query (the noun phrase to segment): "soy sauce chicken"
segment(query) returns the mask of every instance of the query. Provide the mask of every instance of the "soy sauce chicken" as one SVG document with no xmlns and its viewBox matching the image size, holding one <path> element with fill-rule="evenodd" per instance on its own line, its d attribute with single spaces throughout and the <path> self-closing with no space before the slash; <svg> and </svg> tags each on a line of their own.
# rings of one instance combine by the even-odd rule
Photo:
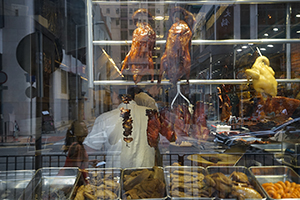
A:
<svg viewBox="0 0 300 200">
<path fill-rule="evenodd" d="M 193 14 L 180 7 L 176 7 L 172 10 L 171 17 L 172 19 L 175 14 L 181 13 L 185 20 L 180 20 L 177 16 L 174 23 L 169 30 L 166 43 L 165 51 L 161 59 L 161 66 L 159 74 L 158 85 L 161 81 L 163 73 L 165 72 L 171 83 L 175 84 L 182 76 L 186 75 L 187 81 L 189 80 L 191 61 L 190 49 L 192 36 L 192 27 L 195 21 Z"/>
<path fill-rule="evenodd" d="M 156 35 L 154 31 L 150 25 L 146 22 L 139 20 L 143 15 L 148 15 L 149 19 L 151 17 L 146 9 L 139 9 L 134 13 L 132 17 L 137 27 L 133 32 L 133 36 L 131 48 L 124 60 L 122 66 L 121 70 L 121 74 L 123 74 L 124 70 L 129 69 L 132 73 L 134 82 L 139 83 L 144 75 L 151 74 L 151 83 L 154 79 L 154 66 L 152 57 L 152 53 L 154 49 Z"/>
</svg>

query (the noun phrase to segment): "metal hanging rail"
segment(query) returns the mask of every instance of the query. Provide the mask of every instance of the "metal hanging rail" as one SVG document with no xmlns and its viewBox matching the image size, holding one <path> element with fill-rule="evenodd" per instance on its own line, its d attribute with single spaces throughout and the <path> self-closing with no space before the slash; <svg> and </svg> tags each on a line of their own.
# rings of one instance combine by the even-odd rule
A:
<svg viewBox="0 0 300 200">
<path fill-rule="evenodd" d="M 227 40 L 192 40 L 192 45 L 226 45 L 245 44 L 251 45 L 258 44 L 277 44 L 296 43 L 300 43 L 300 39 L 229 39 Z M 131 40 L 119 41 L 110 41 L 104 40 L 106 41 L 93 41 L 93 44 L 96 45 L 129 45 L 133 42 Z M 166 40 L 158 40 L 157 39 L 156 44 L 166 44 Z"/>
<path fill-rule="evenodd" d="M 189 82 L 190 84 L 197 85 L 210 85 L 229 84 L 247 84 L 252 82 L 251 78 L 249 81 L 246 79 L 220 79 L 208 80 L 190 79 Z M 143 81 L 136 84 L 132 81 L 120 80 L 96 80 L 98 81 L 94 81 L 94 85 L 142 85 L 153 85 L 157 84 L 157 80 L 152 83 L 149 81 Z M 277 79 L 275 80 L 279 83 L 300 83 L 300 79 Z M 187 84 L 187 81 L 186 80 L 182 80 L 177 82 L 177 85 L 182 85 Z M 163 81 L 162 80 L 161 85 L 170 85 L 172 84 L 168 81 Z"/>
<path fill-rule="evenodd" d="M 94 4 L 105 5 L 117 5 L 115 4 L 121 5 L 125 5 L 138 4 L 136 3 L 143 4 L 155 4 L 159 5 L 163 4 L 164 5 L 169 4 L 173 4 L 198 5 L 202 5 L 200 4 L 206 5 L 210 5 L 215 4 L 213 5 L 232 4 L 265 4 L 284 3 L 291 2 L 289 3 L 295 2 L 299 2 L 299 0 L 234 0 L 220 1 L 212 0 L 214 1 L 209 0 L 189 1 L 95 1 L 97 0 L 93 1 Z"/>
</svg>

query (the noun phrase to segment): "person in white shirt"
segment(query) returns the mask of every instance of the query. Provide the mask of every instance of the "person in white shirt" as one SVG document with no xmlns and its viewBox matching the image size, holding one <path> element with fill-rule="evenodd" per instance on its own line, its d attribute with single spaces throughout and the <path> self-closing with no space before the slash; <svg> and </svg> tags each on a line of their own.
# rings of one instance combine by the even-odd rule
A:
<svg viewBox="0 0 300 200">
<path fill-rule="evenodd" d="M 102 114 L 96 119 L 92 130 L 86 139 L 85 138 L 84 144 L 98 151 L 104 145 L 107 153 L 106 156 L 106 167 L 119 167 L 123 168 L 138 167 L 153 167 L 155 163 L 155 149 L 149 146 L 147 140 L 147 134 L 146 130 L 147 128 L 148 118 L 146 115 L 146 110 L 150 107 L 140 106 L 132 99 L 128 104 L 121 103 L 117 108 L 111 111 Z M 130 113 L 133 120 L 132 127 L 132 135 L 133 141 L 126 145 L 126 142 L 124 141 L 122 121 L 123 119 L 120 115 L 121 111 L 120 110 L 122 107 L 126 109 L 131 109 Z"/>
</svg>

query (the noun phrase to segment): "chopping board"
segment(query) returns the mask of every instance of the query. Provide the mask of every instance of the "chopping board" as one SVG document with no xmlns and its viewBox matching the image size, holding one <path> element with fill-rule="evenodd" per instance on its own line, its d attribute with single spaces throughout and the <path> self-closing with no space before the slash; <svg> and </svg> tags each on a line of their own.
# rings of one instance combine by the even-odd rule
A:
<svg viewBox="0 0 300 200">
<path fill-rule="evenodd" d="M 239 160 L 242 156 L 242 154 L 192 154 L 187 157 L 188 160 L 190 160 L 196 164 L 196 165 L 205 167 L 208 166 L 234 166 Z"/>
</svg>

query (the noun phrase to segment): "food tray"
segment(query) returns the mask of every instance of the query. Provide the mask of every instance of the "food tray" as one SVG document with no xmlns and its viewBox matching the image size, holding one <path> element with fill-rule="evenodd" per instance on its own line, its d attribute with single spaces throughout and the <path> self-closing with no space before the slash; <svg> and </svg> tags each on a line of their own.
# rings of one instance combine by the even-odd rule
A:
<svg viewBox="0 0 300 200">
<path fill-rule="evenodd" d="M 93 190 L 92 194 L 94 197 L 94 199 L 120 199 L 121 191 L 121 179 L 122 169 L 120 168 L 88 168 L 84 170 L 87 174 L 87 177 L 89 184 Z M 113 198 L 108 197 L 107 193 L 105 192 L 107 189 L 110 195 L 112 191 L 116 196 L 117 197 Z M 97 192 L 100 187 L 103 192 Z M 75 197 L 77 191 L 75 191 L 73 197 Z"/>
<path fill-rule="evenodd" d="M 233 166 L 240 160 L 243 155 L 244 154 L 227 154 L 224 153 L 220 154 L 193 154 L 188 156 L 187 159 L 193 162 L 193 165 L 196 165 L 204 167 L 213 166 Z"/>
<path fill-rule="evenodd" d="M 206 168 L 208 174 L 211 174 L 219 172 L 223 173 L 226 176 L 228 176 L 235 171 L 240 172 L 242 172 L 246 174 L 250 183 L 257 192 L 262 196 L 262 200 L 266 200 L 267 198 L 266 194 L 265 194 L 260 185 L 253 175 L 251 173 L 248 168 L 244 167 L 234 166 L 210 166 Z M 228 200 L 232 198 L 222 198 Z M 221 197 L 220 199 L 222 199 Z"/>
<path fill-rule="evenodd" d="M 49 168 L 42 168 L 37 171 L 32 179 L 27 186 L 22 195 L 19 199 L 26 200 L 30 200 L 41 199 L 45 200 L 52 199 L 58 199 L 62 200 L 67 199 L 71 199 L 73 193 L 81 174 L 78 167 L 69 167 L 63 168 L 51 167 Z"/>
<path fill-rule="evenodd" d="M 22 195 L 23 191 L 26 187 L 32 178 L 34 174 L 34 170 L 17 170 L 15 171 L 1 171 L 0 174 L 0 199 L 10 199 L 12 200 L 17 199 Z"/>
<path fill-rule="evenodd" d="M 293 182 L 300 183 L 300 176 L 291 168 L 287 166 L 259 166 L 261 167 L 256 166 L 254 167 L 250 167 L 249 169 L 250 171 L 259 183 L 261 188 L 269 199 L 272 199 L 263 188 L 261 185 L 261 184 L 269 182 L 275 183 L 279 181 L 283 181 L 284 182 L 287 180 L 291 182 Z M 292 199 L 296 199 L 298 198 L 294 198 Z"/>
<path fill-rule="evenodd" d="M 211 200 L 214 198 L 204 197 L 203 197 L 193 194 L 190 196 L 178 197 L 174 195 L 172 195 L 171 188 L 171 174 L 176 170 L 182 171 L 183 172 L 187 174 L 187 175 L 184 175 L 190 182 L 192 175 L 189 175 L 191 172 L 194 173 L 202 173 L 204 176 L 207 175 L 207 172 L 205 168 L 198 166 L 166 166 L 164 169 L 166 184 L 166 189 L 168 198 L 175 200 L 180 200 L 189 199 L 193 200 L 196 199 L 207 200 Z M 194 184 L 196 185 L 195 186 L 199 185 L 198 182 Z"/>
<path fill-rule="evenodd" d="M 142 167 L 138 168 L 127 168 L 123 169 L 121 179 L 121 187 L 122 187 L 121 191 L 121 195 L 122 199 L 127 199 L 127 195 L 125 195 L 126 190 L 125 189 L 124 181 L 126 180 L 126 176 L 130 175 L 132 173 L 138 173 L 142 171 L 143 170 L 149 170 L 150 172 L 154 172 L 154 166 L 153 168 L 145 167 Z M 160 178 L 161 178 L 164 185 L 164 186 L 165 187 L 161 188 L 164 194 L 162 197 L 158 198 L 134 198 L 137 199 L 143 199 L 160 200 L 164 199 L 163 200 L 167 199 L 167 196 L 165 184 L 166 184 L 164 176 L 164 172 L 162 167 L 157 167 L 160 171 L 161 169 L 161 174 Z M 140 183 L 141 182 L 137 179 L 136 178 L 136 182 Z M 149 186 L 153 186 L 153 184 L 149 183 Z"/>
</svg>

